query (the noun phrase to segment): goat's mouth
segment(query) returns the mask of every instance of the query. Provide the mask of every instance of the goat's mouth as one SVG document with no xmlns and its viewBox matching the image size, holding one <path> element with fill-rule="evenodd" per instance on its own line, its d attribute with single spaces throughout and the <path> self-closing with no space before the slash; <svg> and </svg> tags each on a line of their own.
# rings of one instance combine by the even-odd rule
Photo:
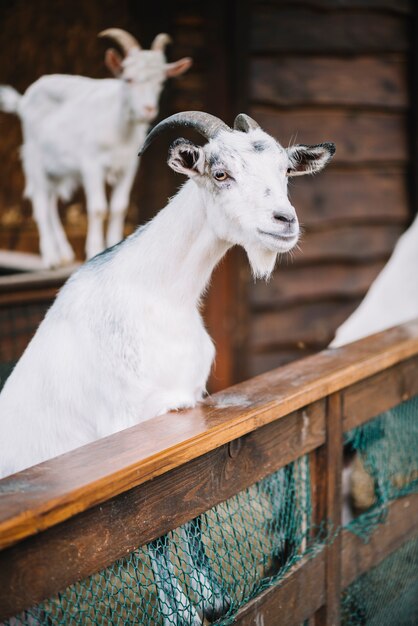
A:
<svg viewBox="0 0 418 626">
<path fill-rule="evenodd" d="M 270 240 L 271 244 L 275 243 L 275 247 L 279 247 L 283 251 L 288 251 L 292 249 L 296 244 L 299 236 L 299 232 L 297 232 L 286 234 L 269 231 L 265 231 L 261 229 L 256 229 L 259 235 L 263 236 L 264 240 Z"/>
</svg>

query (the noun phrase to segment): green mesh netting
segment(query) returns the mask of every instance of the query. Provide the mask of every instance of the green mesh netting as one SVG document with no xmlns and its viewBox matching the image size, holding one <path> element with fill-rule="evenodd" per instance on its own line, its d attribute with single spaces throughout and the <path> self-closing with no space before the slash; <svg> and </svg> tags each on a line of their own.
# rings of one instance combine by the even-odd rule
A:
<svg viewBox="0 0 418 626">
<path fill-rule="evenodd" d="M 308 460 L 303 457 L 214 508 L 196 520 L 139 549 L 97 574 L 68 588 L 57 596 L 16 617 L 17 622 L 6 622 L 9 626 L 44 624 L 86 625 L 95 624 L 137 624 L 153 626 L 201 624 L 201 617 L 204 612 L 212 623 L 227 625 L 233 622 L 233 616 L 240 607 L 263 590 L 279 580 L 292 565 L 309 552 L 313 554 L 315 547 L 309 540 L 311 533 L 311 511 Z M 195 562 L 199 561 L 200 569 L 191 565 L 193 553 Z M 159 568 L 154 568 L 157 559 Z"/>
<path fill-rule="evenodd" d="M 418 492 L 418 398 L 413 398 L 349 433 L 346 438 L 356 454 L 352 479 L 351 491 L 356 504 L 364 510 L 346 527 L 367 542 L 376 525 L 385 523 L 387 508 L 390 502 L 407 495 Z M 376 567 L 359 577 L 342 593 L 342 626 L 418 626 L 418 523 L 417 519 L 417 536 L 403 545 L 385 559 Z M 404 515 L 409 515 L 406 507 Z"/>
<path fill-rule="evenodd" d="M 375 568 L 361 576 L 344 591 L 342 598 L 342 626 L 417 626 L 418 622 L 418 537 L 404 544 L 404 545 L 384 560 Z"/>
<path fill-rule="evenodd" d="M 346 441 L 356 453 L 357 457 L 353 465 L 354 469 L 351 481 L 351 490 L 361 507 L 367 509 L 358 517 L 349 523 L 348 528 L 353 532 L 366 539 L 375 527 L 376 523 L 384 522 L 386 507 L 391 501 L 405 495 L 418 492 L 418 396 L 382 414 L 364 425 L 355 429 L 346 435 Z"/>
<path fill-rule="evenodd" d="M 226 626 L 233 623 L 237 610 L 269 586 L 279 584 L 285 573 L 301 558 L 314 554 L 335 537 L 335 530 L 324 538 L 312 524 L 308 457 L 302 457 L 187 524 L 139 549 L 100 572 L 69 587 L 56 596 L 6 622 L 6 626 L 122 624 L 140 624 L 146 626 L 194 626 L 211 623 Z M 347 528 L 367 541 L 377 524 L 385 524 L 387 506 L 394 500 L 418 491 L 418 397 L 406 402 L 348 433 L 346 442 L 353 456 L 352 493 L 357 509 Z M 344 625 L 418 625 L 418 537 L 390 555 L 375 568 L 358 578 L 343 593 L 341 606 Z"/>
</svg>

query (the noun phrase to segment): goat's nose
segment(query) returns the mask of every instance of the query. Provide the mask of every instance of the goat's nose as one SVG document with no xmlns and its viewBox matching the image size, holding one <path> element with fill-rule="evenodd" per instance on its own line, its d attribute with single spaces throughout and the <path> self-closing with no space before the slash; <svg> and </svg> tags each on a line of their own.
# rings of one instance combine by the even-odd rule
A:
<svg viewBox="0 0 418 626">
<path fill-rule="evenodd" d="M 295 223 L 296 221 L 296 217 L 290 214 L 285 213 L 281 212 L 274 212 L 273 215 L 274 220 L 287 224 L 291 225 Z"/>
</svg>

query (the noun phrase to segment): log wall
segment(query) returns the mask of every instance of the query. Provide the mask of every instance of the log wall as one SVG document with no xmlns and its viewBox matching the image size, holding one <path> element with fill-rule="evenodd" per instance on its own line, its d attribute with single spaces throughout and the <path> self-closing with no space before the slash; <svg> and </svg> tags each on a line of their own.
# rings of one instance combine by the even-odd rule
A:
<svg viewBox="0 0 418 626">
<path fill-rule="evenodd" d="M 409 66 L 412 53 L 412 4 L 406 1 L 346 0 L 337 3 L 326 0 L 288 1 L 282 0 L 252 0 L 251 5 L 249 68 L 249 111 L 267 131 L 275 135 L 282 144 L 336 142 L 337 150 L 331 165 L 315 178 L 300 178 L 290 182 L 290 195 L 305 230 L 299 248 L 288 261 L 283 261 L 269 284 L 249 282 L 249 316 L 247 374 L 253 375 L 323 348 L 332 338 L 335 330 L 356 307 L 390 255 L 397 240 L 412 216 L 411 196 L 408 184 L 408 171 L 411 161 L 408 132 L 411 97 Z"/>
</svg>

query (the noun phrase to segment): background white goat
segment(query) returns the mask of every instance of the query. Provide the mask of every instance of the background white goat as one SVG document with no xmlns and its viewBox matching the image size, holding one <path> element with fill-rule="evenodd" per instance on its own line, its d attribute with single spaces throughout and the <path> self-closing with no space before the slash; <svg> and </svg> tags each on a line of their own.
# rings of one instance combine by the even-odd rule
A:
<svg viewBox="0 0 418 626">
<path fill-rule="evenodd" d="M 147 225 L 122 242 L 88 262 L 68 280 L 5 385 L 0 397 L 0 476 L 4 476 L 167 411 L 193 406 L 203 397 L 215 350 L 199 313 L 199 302 L 215 266 L 232 245 L 241 245 L 245 249 L 255 276 L 268 277 L 275 267 L 277 255 L 293 248 L 300 236 L 296 213 L 287 196 L 287 177 L 318 171 L 328 163 L 335 149 L 333 144 L 284 148 L 247 116 L 239 114 L 232 129 L 216 118 L 200 111 L 174 115 L 158 125 L 149 135 L 144 148 L 164 129 L 177 125 L 193 127 L 210 141 L 203 148 L 181 138 L 172 143 L 168 162 L 171 168 L 190 178 L 168 205 Z M 195 555 L 193 566 L 205 598 L 205 614 L 213 617 L 223 612 L 228 603 L 208 570 L 203 548 L 200 544 L 198 522 L 185 534 L 190 543 L 190 553 Z M 189 615 L 187 623 L 200 623 L 200 619 L 175 581 L 166 581 L 158 573 L 166 559 L 155 547 L 152 560 L 162 602 L 167 604 L 168 589 L 178 588 L 176 613 Z"/>
<path fill-rule="evenodd" d="M 350 317 L 337 329 L 335 337 L 329 347 L 338 347 L 418 317 L 418 216 L 413 223 L 400 238 L 397 243 L 391 257 L 371 286 L 363 301 Z"/>
<path fill-rule="evenodd" d="M 52 267 L 72 262 L 74 253 L 67 239 L 58 214 L 58 199 L 68 200 L 80 185 L 85 189 L 88 217 L 86 254 L 89 258 L 105 249 L 103 223 L 107 210 L 106 183 L 112 187 L 109 221 L 106 238 L 107 247 L 113 245 L 122 239 L 124 220 L 129 203 L 130 193 L 138 165 L 137 150 L 144 140 L 150 123 L 158 114 L 158 102 L 165 78 L 182 75 L 192 64 L 191 58 L 184 58 L 174 63 L 167 63 L 164 54 L 165 47 L 170 40 L 167 34 L 158 34 L 149 50 L 142 50 L 135 38 L 124 30 L 112 28 L 104 31 L 99 35 L 114 39 L 126 53 L 124 59 L 113 49 L 108 49 L 104 60 L 116 79 L 93 79 L 81 76 L 59 75 L 44 76 L 31 85 L 23 96 L 10 87 L 0 87 L 0 110 L 17 114 L 21 118 L 24 141 L 22 148 L 22 159 L 26 182 L 25 195 L 32 200 L 34 217 L 39 229 L 41 255 L 46 266 Z"/>
</svg>

